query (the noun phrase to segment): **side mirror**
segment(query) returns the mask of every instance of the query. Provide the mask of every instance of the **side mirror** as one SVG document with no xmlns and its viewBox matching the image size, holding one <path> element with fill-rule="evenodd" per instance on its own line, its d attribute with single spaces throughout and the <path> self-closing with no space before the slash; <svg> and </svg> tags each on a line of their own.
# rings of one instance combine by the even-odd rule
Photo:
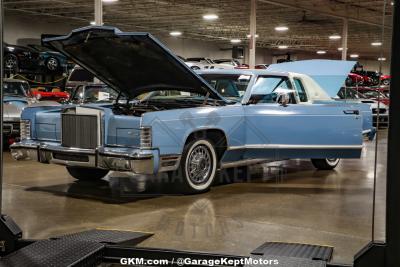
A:
<svg viewBox="0 0 400 267">
<path fill-rule="evenodd" d="M 293 90 L 288 89 L 284 88 L 278 88 L 273 92 L 277 94 L 276 102 L 280 104 L 285 107 L 290 103 L 290 96 L 292 92 L 293 94 Z"/>
<path fill-rule="evenodd" d="M 288 105 L 290 101 L 290 95 L 287 93 L 283 93 L 279 95 L 278 98 L 278 103 L 280 103 L 280 105 L 285 107 L 288 106 Z"/>
</svg>

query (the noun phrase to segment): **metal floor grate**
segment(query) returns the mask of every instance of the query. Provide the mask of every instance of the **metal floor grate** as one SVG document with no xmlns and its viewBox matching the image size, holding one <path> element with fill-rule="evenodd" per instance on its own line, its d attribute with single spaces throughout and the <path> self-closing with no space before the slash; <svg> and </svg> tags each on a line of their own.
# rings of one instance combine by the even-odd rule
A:
<svg viewBox="0 0 400 267">
<path fill-rule="evenodd" d="M 90 230 L 82 232 L 70 234 L 36 242 L 20 249 L 0 259 L 0 267 L 17 267 L 22 266 L 39 267 L 78 267 L 95 266 L 101 263 L 106 244 L 118 244 L 135 245 L 152 236 L 152 234 L 147 233 L 123 231 L 111 230 Z"/>
<path fill-rule="evenodd" d="M 267 265 L 263 265 L 266 266 L 272 266 L 293 267 L 326 267 L 326 262 L 324 261 L 318 261 L 302 258 L 285 257 L 281 256 L 251 256 L 251 259 L 256 260 L 261 260 L 259 259 L 268 260 L 277 260 L 279 264 L 275 265 L 273 264 Z M 255 267 L 264 266 L 258 262 L 257 262 L 253 264 L 246 264 L 245 267 Z"/>
<path fill-rule="evenodd" d="M 312 260 L 318 260 L 327 262 L 330 261 L 333 253 L 333 247 L 293 243 L 271 242 L 267 242 L 262 245 L 251 252 L 252 255 L 271 256 L 278 256 L 296 258 L 302 258 Z"/>
<path fill-rule="evenodd" d="M 77 241 L 66 239 L 60 239 L 58 240 L 48 240 L 38 241 L 15 252 L 1 259 L 0 262 L 0 267 L 15 267 L 19 266 L 40 267 L 44 267 L 57 266 L 61 267 L 70 266 L 78 267 L 89 266 L 95 266 L 101 263 L 104 246 L 103 244 L 87 241 Z"/>
<path fill-rule="evenodd" d="M 78 241 L 89 241 L 101 243 L 112 244 L 118 244 L 135 245 L 152 236 L 152 233 L 135 232 L 114 230 L 106 230 L 94 229 L 77 233 L 69 234 L 52 238 L 53 239 L 68 239 Z"/>
</svg>

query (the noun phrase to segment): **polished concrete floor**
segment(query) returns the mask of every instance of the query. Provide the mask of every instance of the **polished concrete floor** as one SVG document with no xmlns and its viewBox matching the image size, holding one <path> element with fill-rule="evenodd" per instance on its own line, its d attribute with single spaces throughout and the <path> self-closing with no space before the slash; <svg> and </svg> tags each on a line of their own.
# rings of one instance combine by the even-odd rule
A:
<svg viewBox="0 0 400 267">
<path fill-rule="evenodd" d="M 375 142 L 366 141 L 362 159 L 344 159 L 335 171 L 316 171 L 308 160 L 297 160 L 280 162 L 253 167 L 251 180 L 244 183 L 233 183 L 216 186 L 208 193 L 198 195 L 186 196 L 170 194 L 161 184 L 146 182 L 145 177 L 122 177 L 115 175 L 97 183 L 77 182 L 69 176 L 63 167 L 29 162 L 17 162 L 12 160 L 8 152 L 4 152 L 5 164 L 5 171 L 3 204 L 4 212 L 12 216 L 22 228 L 26 238 L 42 238 L 99 227 L 104 228 L 153 232 L 154 236 L 142 243 L 141 246 L 203 251 L 245 255 L 265 241 L 279 241 L 329 245 L 335 247 L 333 262 L 350 263 L 355 253 L 371 240 L 372 212 Z M 377 194 L 375 238 L 381 241 L 384 237 L 386 142 L 386 131 L 381 131 L 379 141 L 377 175 Z"/>
</svg>

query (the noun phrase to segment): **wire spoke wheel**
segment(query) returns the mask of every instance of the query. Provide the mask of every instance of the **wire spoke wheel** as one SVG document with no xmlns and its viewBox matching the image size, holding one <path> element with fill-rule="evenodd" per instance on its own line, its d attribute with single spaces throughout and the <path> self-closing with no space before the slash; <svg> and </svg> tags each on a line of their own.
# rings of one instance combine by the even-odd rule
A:
<svg viewBox="0 0 400 267">
<path fill-rule="evenodd" d="M 189 160 L 187 165 L 189 177 L 188 178 L 195 184 L 199 185 L 204 183 L 208 181 L 212 168 L 212 164 L 211 155 L 209 149 L 204 145 L 199 145 L 192 150 L 189 156 Z"/>
<path fill-rule="evenodd" d="M 207 191 L 213 183 L 216 175 L 217 167 L 217 162 L 218 160 L 216 151 L 212 141 L 208 139 L 195 139 L 197 140 L 192 140 L 186 144 L 182 156 L 180 168 L 182 175 L 182 180 L 175 182 L 181 192 L 186 193 L 199 193 Z"/>
</svg>

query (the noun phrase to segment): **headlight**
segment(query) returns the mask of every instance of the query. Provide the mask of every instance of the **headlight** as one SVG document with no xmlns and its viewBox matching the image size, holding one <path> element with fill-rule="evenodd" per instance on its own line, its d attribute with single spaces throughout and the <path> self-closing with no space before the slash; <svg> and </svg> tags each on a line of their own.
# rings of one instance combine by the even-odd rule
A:
<svg viewBox="0 0 400 267">
<path fill-rule="evenodd" d="M 26 140 L 31 138 L 31 125 L 30 120 L 21 120 L 20 123 L 20 136 L 21 140 Z"/>
<path fill-rule="evenodd" d="M 141 127 L 140 136 L 140 148 L 143 149 L 147 149 L 152 147 L 152 134 L 151 127 Z"/>
</svg>

